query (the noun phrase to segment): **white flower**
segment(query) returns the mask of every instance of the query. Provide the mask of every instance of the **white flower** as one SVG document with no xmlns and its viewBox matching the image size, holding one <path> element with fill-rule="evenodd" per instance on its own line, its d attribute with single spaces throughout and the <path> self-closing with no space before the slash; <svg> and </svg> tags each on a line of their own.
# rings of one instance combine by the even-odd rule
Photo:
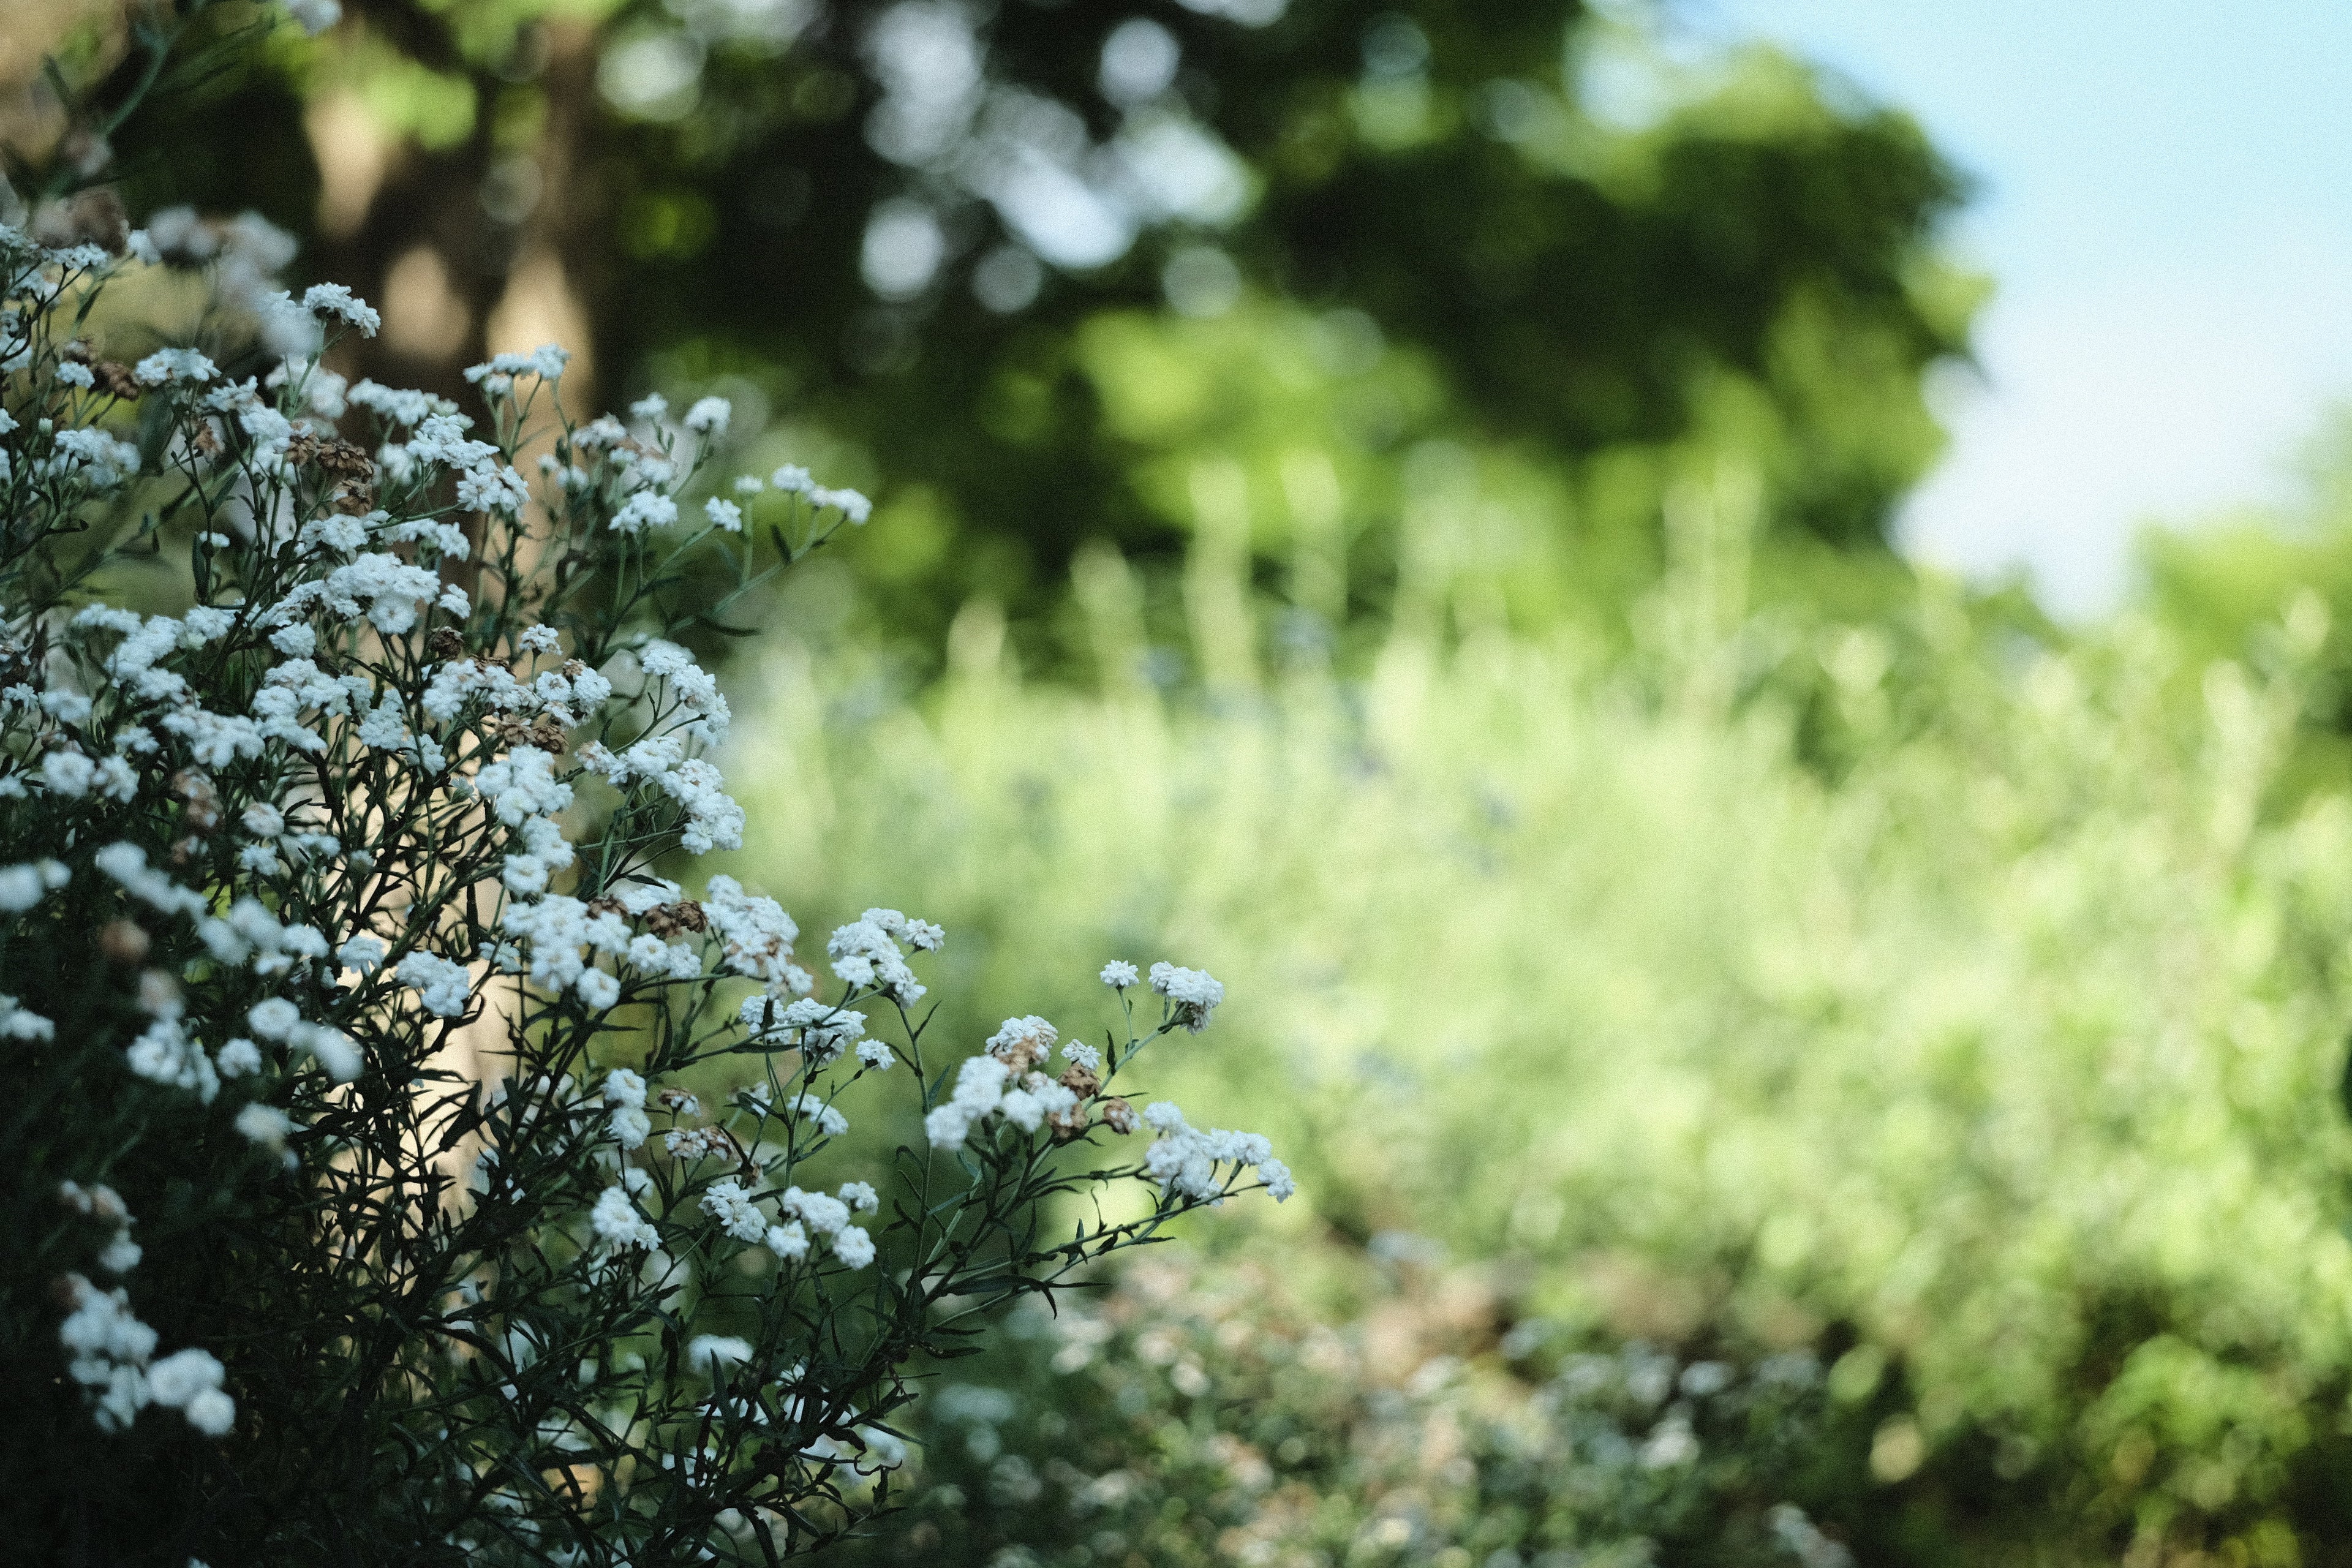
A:
<svg viewBox="0 0 2352 1568">
<path fill-rule="evenodd" d="M 350 1037 L 338 1030 L 322 1026 L 306 1025 L 297 1034 L 296 1043 L 313 1056 L 323 1068 L 338 1082 L 350 1082 L 358 1077 L 363 1064 L 358 1047 Z"/>
<path fill-rule="evenodd" d="M 781 1225 L 770 1226 L 765 1235 L 765 1244 L 780 1259 L 790 1261 L 803 1258 L 809 1250 L 810 1242 L 806 1232 L 797 1221 L 788 1221 Z"/>
<path fill-rule="evenodd" d="M 216 1054 L 215 1067 L 223 1078 L 233 1079 L 258 1071 L 264 1063 L 257 1046 L 252 1039 L 240 1037 L 232 1038 L 224 1044 Z"/>
<path fill-rule="evenodd" d="M 466 966 L 420 951 L 404 955 L 396 969 L 398 980 L 419 993 L 420 1005 L 428 1012 L 440 1016 L 454 1017 L 464 1014 L 470 998 L 471 977 Z"/>
<path fill-rule="evenodd" d="M 224 1436 L 235 1424 L 236 1405 L 231 1396 L 217 1388 L 201 1392 L 188 1402 L 184 1414 L 191 1426 L 205 1436 Z"/>
<path fill-rule="evenodd" d="M 613 1185 L 603 1190 L 591 1212 L 591 1225 L 599 1237 L 613 1250 L 633 1247 L 649 1250 L 659 1245 L 658 1230 L 639 1214 L 624 1185 Z"/>
<path fill-rule="evenodd" d="M 803 998 L 781 1005 L 775 998 L 755 994 L 741 1005 L 739 1016 L 755 1039 L 782 1046 L 798 1046 L 813 1068 L 823 1067 L 838 1058 L 845 1049 L 865 1035 L 866 1018 L 855 1010 L 835 1007 L 815 998 Z"/>
<path fill-rule="evenodd" d="M 203 353 L 190 348 L 167 348 L 152 353 L 140 361 L 133 369 L 134 378 L 144 385 L 158 386 L 173 382 L 200 384 L 214 379 L 219 374 L 216 366 Z"/>
<path fill-rule="evenodd" d="M 53 858 L 20 863 L 0 868 L 0 913 L 19 913 L 30 909 L 47 892 L 64 887 L 69 879 L 69 868 Z"/>
<path fill-rule="evenodd" d="M 1222 1200 L 1225 1186 L 1217 1171 L 1219 1165 L 1255 1166 L 1260 1180 L 1279 1203 L 1296 1189 L 1287 1167 L 1273 1156 L 1268 1141 L 1260 1135 L 1216 1129 L 1204 1132 L 1192 1128 L 1173 1101 L 1157 1101 L 1146 1108 L 1141 1118 L 1160 1134 L 1146 1155 L 1145 1174 L 1160 1184 L 1163 1194 L 1212 1203 Z"/>
<path fill-rule="evenodd" d="M 752 1353 L 752 1346 L 742 1338 L 732 1336 L 699 1335 L 690 1341 L 685 1355 L 688 1364 L 696 1370 L 709 1374 L 749 1360 Z"/>
<path fill-rule="evenodd" d="M 219 1390 L 225 1370 L 216 1358 L 202 1349 L 184 1349 L 152 1363 L 147 1370 L 148 1392 L 154 1404 L 187 1411 L 200 1395 Z M 226 1430 L 226 1422 L 221 1423 L 218 1430 Z M 190 1420 L 197 1420 L 191 1410 Z"/>
<path fill-rule="evenodd" d="M 850 1210 L 845 1203 L 822 1193 L 808 1193 L 792 1185 L 778 1198 L 778 1207 L 786 1217 L 799 1220 L 813 1235 L 831 1237 L 850 1224 Z"/>
<path fill-rule="evenodd" d="M 1018 1071 L 1045 1058 L 1057 1040 L 1059 1032 L 1049 1022 L 1035 1015 L 1006 1019 L 986 1043 L 987 1050 Z"/>
<path fill-rule="evenodd" d="M 828 940 L 827 950 L 835 974 L 854 987 L 870 987 L 903 1005 L 919 1000 L 927 990 L 916 978 L 887 927 L 867 918 L 837 928 Z M 868 911 L 887 914 L 893 911 Z"/>
<path fill-rule="evenodd" d="M 519 826 L 530 816 L 551 816 L 572 805 L 572 786 L 554 777 L 554 758 L 535 747 L 522 747 L 483 767 L 476 776 L 475 786 L 500 821 L 509 826 Z"/>
<path fill-rule="evenodd" d="M 18 913 L 32 908 L 43 897 L 46 890 L 37 867 L 29 862 L 0 868 L 0 912 Z"/>
<path fill-rule="evenodd" d="M 799 927 L 774 900 L 746 894 L 733 878 L 713 875 L 709 883 L 702 907 L 712 932 L 721 943 L 724 966 L 735 973 L 759 981 L 772 989 L 782 987 L 804 996 L 813 985 L 805 973 L 791 962 Z"/>
<path fill-rule="evenodd" d="M 950 1100 L 930 1111 L 924 1120 L 928 1139 L 935 1148 L 952 1149 L 962 1147 L 973 1123 L 1001 1107 L 1010 1072 L 1005 1063 L 992 1055 L 980 1055 L 966 1059 L 960 1068 L 956 1088 Z"/>
<path fill-rule="evenodd" d="M 715 396 L 707 396 L 697 401 L 689 409 L 684 419 L 686 428 L 694 433 L 707 435 L 715 439 L 725 435 L 731 417 L 731 405 L 727 399 Z"/>
<path fill-rule="evenodd" d="M 602 1010 L 612 1007 L 618 1002 L 621 991 L 618 980 L 609 973 L 593 967 L 584 969 L 573 984 L 573 990 L 580 999 L 592 1009 Z"/>
<path fill-rule="evenodd" d="M 1005 1091 L 999 1108 L 1005 1120 L 1024 1132 L 1034 1132 L 1046 1117 L 1066 1112 L 1075 1107 L 1077 1099 L 1072 1090 L 1034 1072 L 1023 1080 L 1021 1087 Z"/>
<path fill-rule="evenodd" d="M 303 308 L 313 314 L 338 320 L 359 328 L 363 335 L 373 337 L 381 326 L 381 316 L 343 285 L 325 283 L 310 287 L 302 300 Z M 331 13 L 316 0 L 289 0 L 289 11 L 311 32 L 320 31 L 341 14 L 337 5 Z M 325 16 L 327 20 L 315 28 L 304 17 L 306 13 L 311 17 Z"/>
<path fill-rule="evenodd" d="M 705 500 L 704 509 L 706 517 L 712 525 L 725 531 L 740 532 L 742 528 L 742 513 L 740 506 L 734 502 L 714 497 Z"/>
<path fill-rule="evenodd" d="M 1150 973 L 1150 989 L 1169 999 L 1172 1017 L 1194 1034 L 1204 1028 L 1213 1011 L 1222 1002 L 1224 993 L 1223 985 L 1204 972 L 1181 968 L 1166 962 L 1154 963 Z"/>
<path fill-rule="evenodd" d="M 876 1255 L 876 1247 L 870 1233 L 853 1226 L 837 1231 L 831 1239 L 831 1247 L 835 1258 L 849 1268 L 860 1268 L 871 1264 Z"/>
<path fill-rule="evenodd" d="M 57 794 L 71 797 L 87 795 L 96 774 L 96 763 L 77 750 L 66 748 L 50 752 L 44 757 L 39 775 L 44 786 Z"/>
<path fill-rule="evenodd" d="M 843 1184 L 837 1191 L 837 1197 L 855 1212 L 870 1214 L 878 1211 L 878 1194 L 868 1183 L 850 1182 Z"/>
<path fill-rule="evenodd" d="M 807 491 L 808 500 L 813 507 L 821 509 L 829 508 L 840 510 L 852 525 L 862 526 L 871 518 L 872 503 L 865 495 L 854 489 L 831 489 L 819 488 Z"/>
<path fill-rule="evenodd" d="M 0 1038 L 25 1041 L 45 1041 L 54 1038 L 54 1024 L 50 1019 L 21 1006 L 15 996 L 0 993 Z"/>
<path fill-rule="evenodd" d="M 255 1005 L 248 1010 L 247 1021 L 254 1034 L 265 1039 L 286 1041 L 302 1022 L 299 1009 L 293 1002 L 281 997 L 271 997 Z"/>
<path fill-rule="evenodd" d="M 646 675 L 668 682 L 671 695 L 696 717 L 684 731 L 690 737 L 714 742 L 724 740 L 729 718 L 728 706 L 714 677 L 700 668 L 688 651 L 676 644 L 656 638 L 638 651 L 638 661 Z M 692 768 L 696 763 L 673 762 L 666 753 L 657 758 L 648 752 L 648 763 L 634 770 L 650 775 L 666 767 Z M 719 782 L 714 770 L 709 782 Z"/>
<path fill-rule="evenodd" d="M 739 1182 L 730 1179 L 719 1182 L 707 1191 L 700 1201 L 701 1206 L 729 1235 L 746 1242 L 761 1242 L 765 1237 L 766 1221 Z"/>
<path fill-rule="evenodd" d="M 1097 1048 L 1079 1041 L 1073 1040 L 1064 1045 L 1060 1054 L 1066 1060 L 1090 1072 L 1098 1072 L 1102 1064 L 1101 1053 Z"/>
<path fill-rule="evenodd" d="M 1123 990 L 1137 984 L 1139 976 L 1136 965 L 1124 961 L 1112 961 L 1103 967 L 1099 977 L 1103 984 L 1118 990 Z"/>
<path fill-rule="evenodd" d="M 405 634 L 415 626 L 417 603 L 436 598 L 443 587 L 436 572 L 406 563 L 389 553 L 367 552 L 331 571 L 320 586 L 320 597 L 341 616 L 351 616 L 363 613 L 378 630 L 395 636 Z"/>
<path fill-rule="evenodd" d="M 284 1110 L 256 1100 L 242 1107 L 235 1120 L 236 1130 L 251 1141 L 275 1150 L 282 1150 L 295 1124 Z"/>
<path fill-rule="evenodd" d="M 341 968 L 364 976 L 370 974 L 379 966 L 386 952 L 386 944 L 382 939 L 370 933 L 359 932 L 347 939 L 337 951 L 336 956 Z"/>
</svg>

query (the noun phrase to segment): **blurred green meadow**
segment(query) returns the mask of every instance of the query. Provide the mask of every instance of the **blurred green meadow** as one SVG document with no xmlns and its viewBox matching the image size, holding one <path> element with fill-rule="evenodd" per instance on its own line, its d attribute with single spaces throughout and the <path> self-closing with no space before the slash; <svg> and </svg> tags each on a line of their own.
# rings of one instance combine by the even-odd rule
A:
<svg viewBox="0 0 2352 1568">
<path fill-rule="evenodd" d="M 725 658 L 738 722 L 725 769 L 752 826 L 734 869 L 816 931 L 884 904 L 946 925 L 936 1028 L 962 1049 L 1024 1013 L 1086 1037 L 1116 1015 L 1104 960 L 1205 967 L 1229 1000 L 1155 1069 L 1197 1120 L 1265 1131 L 1299 1177 L 1296 1200 L 1229 1214 L 931 1373 L 894 1513 L 841 1555 L 878 1563 L 1628 1568 L 1633 1564 L 2121 1564 L 2155 1568 L 2352 1563 L 2352 463 L 2323 439 L 2303 500 L 2148 539 L 2133 601 L 2093 625 L 2056 626 L 2022 589 L 1951 582 L 1890 547 L 1890 519 L 1941 447 L 1927 381 L 1963 361 L 1984 287 L 1947 239 L 1969 185 L 1907 118 L 1763 46 L 1673 62 L 1647 11 L 1493 1 L 1159 6 L 349 1 L 341 26 L 234 58 L 118 136 L 126 200 L 257 210 L 304 241 L 293 274 L 343 279 L 384 307 L 386 332 L 338 368 L 457 395 L 468 362 L 563 332 L 600 398 L 731 396 L 736 467 L 800 462 L 877 497 L 872 526 L 697 650 Z M 26 181 L 69 160 L 26 63 L 48 47 L 84 75 L 133 68 L 110 8 L 58 3 L 0 54 Z M 1635 124 L 1587 102 L 1601 68 L 1650 73 L 1659 101 Z M 1060 229 L 1007 171 L 1059 171 Z"/>
<path fill-rule="evenodd" d="M 761 825 L 745 860 L 819 923 L 880 899 L 945 921 L 956 1038 L 1030 1010 L 1082 1032 L 1112 1004 L 1091 975 L 1105 954 L 1208 966 L 1232 1000 L 1162 1085 L 1200 1115 L 1267 1131 L 1298 1168 L 1302 1196 L 1271 1218 L 1238 1216 L 1199 1246 L 1255 1260 L 1293 1288 L 1364 1256 L 1467 1273 L 1493 1300 L 1454 1352 L 1493 1369 L 1547 1363 L 1513 1334 L 1539 1322 L 1562 1348 L 1633 1344 L 1750 1363 L 1792 1350 L 1826 1357 L 1851 1453 L 1814 1510 L 1879 1561 L 2163 1561 L 2207 1546 L 2245 1562 L 2324 1562 L 2342 1541 L 2352 1299 L 2343 1075 L 2352 800 L 2297 780 L 2328 613 L 2306 593 L 2265 624 L 2245 661 L 2193 659 L 2179 629 L 2135 612 L 2053 648 L 2028 643 L 1931 578 L 1877 623 L 1746 612 L 1677 571 L 1641 607 L 1645 634 L 1620 655 L 1500 631 L 1445 640 L 1394 626 L 1359 676 L 1223 651 L 1235 683 L 1211 689 L 1030 682 L 1008 668 L 995 627 L 968 614 L 941 682 L 902 697 L 853 654 L 772 647 L 746 671 L 761 704 L 734 755 Z M 1015 1383 L 1032 1421 L 1076 1398 L 1063 1377 Z M 1105 611 L 1104 646 L 1135 635 Z"/>
</svg>

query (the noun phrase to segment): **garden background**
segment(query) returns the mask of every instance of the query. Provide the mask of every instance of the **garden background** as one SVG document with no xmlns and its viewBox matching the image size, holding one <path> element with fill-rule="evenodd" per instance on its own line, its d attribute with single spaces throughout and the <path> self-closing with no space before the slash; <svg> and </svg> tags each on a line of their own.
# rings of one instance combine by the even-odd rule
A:
<svg viewBox="0 0 2352 1568">
<path fill-rule="evenodd" d="M 1223 1026 L 1159 1071 L 1202 1115 L 1265 1130 L 1298 1169 L 1299 1200 L 1200 1225 L 1056 1317 L 1027 1313 L 932 1380 L 899 1512 L 844 1558 L 982 1563 L 2317 1563 L 2352 1561 L 2352 1147 L 2345 1114 L 2352 843 L 2344 735 L 2352 657 L 2352 451 L 2320 430 L 2296 504 L 2147 538 L 2126 606 L 2061 626 L 2024 586 L 1959 583 L 1895 552 L 1891 520 L 1942 448 L 1928 388 L 1965 357 L 1989 286 L 1949 241 L 1969 183 L 1904 112 L 1763 44 L 1672 56 L 1659 13 L 1516 0 L 1189 0 L 1185 5 L 779 0 L 357 0 L 317 38 L 286 27 L 172 85 L 114 139 L 126 205 L 257 213 L 300 240 L 288 278 L 349 282 L 385 316 L 340 369 L 452 394 L 487 352 L 572 343 L 572 402 L 730 396 L 736 464 L 803 463 L 877 497 L 873 523 L 759 606 L 756 637 L 707 636 L 740 715 L 730 766 L 760 827 L 735 867 L 817 930 L 881 900 L 945 923 L 958 1038 L 1031 1009 L 1083 1028 L 1097 955 L 1181 951 L 1230 986 Z M 76 155 L 39 60 L 79 81 L 142 67 L 120 7 L 40 0 L 0 22 L 0 138 L 42 168 Z M 1604 64 L 1663 95 L 1634 121 L 1587 101 Z"/>
</svg>

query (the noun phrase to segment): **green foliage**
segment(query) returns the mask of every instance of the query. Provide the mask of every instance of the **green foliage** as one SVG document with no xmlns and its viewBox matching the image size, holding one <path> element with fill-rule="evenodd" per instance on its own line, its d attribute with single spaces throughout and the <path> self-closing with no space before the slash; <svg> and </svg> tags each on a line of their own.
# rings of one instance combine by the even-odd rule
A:
<svg viewBox="0 0 2352 1568">
<path fill-rule="evenodd" d="M 960 625 L 956 675 L 920 709 L 849 671 L 774 655 L 751 768 L 770 791 L 762 864 L 814 907 L 848 907 L 842 868 L 973 934 L 951 956 L 974 1010 L 940 1023 L 966 1035 L 1011 1005 L 1082 1006 L 1050 977 L 1162 932 L 1234 984 L 1231 1034 L 1170 1082 L 1218 1114 L 1275 1115 L 1320 1223 L 1343 1238 L 1413 1230 L 1465 1257 L 1528 1260 L 1537 1305 L 1572 1325 L 1668 1342 L 1859 1343 L 1855 1395 L 1880 1398 L 1892 1495 L 1927 1521 L 1914 1560 L 2108 1561 L 2116 1552 L 2231 1549 L 2252 1562 L 2335 1561 L 2352 1286 L 2344 1178 L 2352 1152 L 2336 1100 L 2349 1015 L 2342 912 L 2352 897 L 2352 801 L 2288 773 L 2317 647 L 2307 616 L 2278 626 L 2267 667 L 2206 663 L 2158 625 L 2132 616 L 2061 649 L 1977 616 L 1931 581 L 1879 626 L 1741 612 L 1724 558 L 1699 551 L 1635 616 L 1642 645 L 1623 661 L 1490 631 L 1453 650 L 1402 628 L 1355 682 L 1302 662 L 1260 678 L 1229 638 L 1214 699 L 1166 700 L 1117 677 L 1100 697 L 1023 684 L 999 663 L 985 624 Z"/>
<path fill-rule="evenodd" d="M 1045 1312 L 1016 1312 L 986 1357 L 945 1367 L 910 1415 L 918 1443 L 902 1515 L 835 1553 L 852 1563 L 919 1559 L 1075 1565 L 1139 1560 L 1157 1564 L 1587 1563 L 1848 1568 L 1854 1559 L 1795 1502 L 1869 1436 L 1826 1393 L 1820 1363 L 1799 1352 L 1742 1364 L 1676 1357 L 1637 1343 L 1612 1354 L 1566 1353 L 1553 1323 L 1509 1320 L 1511 1306 L 1477 1270 L 1433 1268 L 1410 1238 L 1393 1238 L 1385 1261 L 1318 1250 L 1312 1264 L 1172 1259 L 1127 1268 L 1113 1290 Z"/>
<path fill-rule="evenodd" d="M 317 233 L 305 262 L 380 300 L 404 258 L 429 327 L 357 353 L 346 369 L 455 393 L 456 367 L 481 354 L 497 311 L 556 282 L 591 325 L 594 363 L 617 386 L 731 377 L 806 414 L 782 439 L 799 461 L 813 431 L 856 447 L 921 524 L 858 545 L 892 626 L 924 648 L 971 595 L 1000 599 L 1032 643 L 1082 545 L 1100 540 L 1171 570 L 1196 536 L 1279 573 L 1314 535 L 1318 615 L 1383 606 L 1401 572 L 1421 479 L 1465 451 L 1486 477 L 1478 526 L 1443 542 L 1515 584 L 1506 608 L 1532 626 L 1579 616 L 1610 629 L 1659 569 L 1658 505 L 1689 470 L 1733 456 L 1755 468 L 1761 534 L 1874 554 L 1895 500 L 1938 448 L 1919 377 L 1962 350 L 1978 286 L 1943 256 L 1937 234 L 1961 184 L 1911 122 L 1764 48 L 1677 63 L 1655 24 L 1505 0 L 1147 7 L 1131 17 L 1022 2 L 988 10 L 855 0 L 814 8 L 382 0 L 316 40 L 278 39 L 268 60 L 123 137 L 133 210 L 182 199 L 310 229 L 321 191 L 339 178 L 359 204 Z M 1017 173 L 1045 164 L 1112 193 L 1111 235 L 1079 255 L 1007 193 Z M 918 146 L 887 128 L 912 99 L 885 38 L 909 17 L 927 19 L 947 141 Z M 1103 46 L 1115 26 L 1141 19 L 1179 51 L 1160 90 L 1125 100 L 1103 87 Z M 938 264 L 896 284 L 860 278 L 876 217 L 893 213 L 936 225 Z M 1147 198 L 1151 158 L 1178 157 L 1191 195 Z M 1215 392 L 1206 408 L 1136 415 L 1176 384 Z M 968 46 L 974 75 L 962 103 L 952 64 Z M 213 157 L 229 141 L 267 155 Z"/>
<path fill-rule="evenodd" d="M 2140 540 L 2140 562 L 2150 610 L 2178 636 L 2196 662 L 2236 658 L 2263 668 L 2276 665 L 2285 654 L 2289 626 L 2296 639 L 2318 644 L 2309 684 L 2306 730 L 2294 763 L 2294 778 L 2311 788 L 2339 788 L 2352 762 L 2352 410 L 2338 408 L 2325 416 L 2304 454 L 2298 484 L 2284 502 L 2249 506 L 2183 527 L 2150 529 Z"/>
</svg>

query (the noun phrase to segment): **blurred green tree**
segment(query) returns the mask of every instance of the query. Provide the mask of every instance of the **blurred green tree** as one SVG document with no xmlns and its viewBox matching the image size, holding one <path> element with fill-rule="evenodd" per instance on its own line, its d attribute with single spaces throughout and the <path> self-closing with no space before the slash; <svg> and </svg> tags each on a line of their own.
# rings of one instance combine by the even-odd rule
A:
<svg viewBox="0 0 2352 1568">
<path fill-rule="evenodd" d="M 1213 558 L 1285 584 L 1313 624 L 1388 598 L 1402 555 L 1418 551 L 1460 567 L 1464 605 L 1544 617 L 1577 602 L 1621 607 L 1672 546 L 1658 520 L 1678 485 L 1743 497 L 1743 526 L 1884 570 L 1888 514 L 1941 439 L 1920 395 L 1924 370 L 1960 353 L 1978 288 L 1937 246 L 1962 184 L 1911 121 L 1766 48 L 1700 49 L 1649 10 L 1507 0 L 1196 0 L 1111 6 L 1023 0 L 352 0 L 343 23 L 313 41 L 284 29 L 249 66 L 163 108 L 120 139 L 133 212 L 170 199 L 258 211 L 308 237 L 302 268 L 349 281 L 385 307 L 389 329 L 355 370 L 444 388 L 487 348 L 566 336 L 617 389 L 733 380 L 797 421 L 774 445 L 881 480 L 895 526 L 863 546 L 898 626 L 923 635 L 978 593 L 1028 618 L 1049 605 L 1086 541 L 1171 559 L 1201 534 Z"/>
<path fill-rule="evenodd" d="M 2268 670 L 2303 659 L 2310 664 L 2309 697 L 2293 762 L 2283 776 L 2281 795 L 2296 799 L 2316 789 L 2338 790 L 2352 767 L 2352 406 L 2338 406 L 2319 418 L 2287 488 L 2276 500 L 2241 506 L 2216 516 L 2149 527 L 2137 542 L 2142 593 L 2153 616 L 2177 636 L 2198 670 L 2213 661 L 2234 659 Z"/>
</svg>

